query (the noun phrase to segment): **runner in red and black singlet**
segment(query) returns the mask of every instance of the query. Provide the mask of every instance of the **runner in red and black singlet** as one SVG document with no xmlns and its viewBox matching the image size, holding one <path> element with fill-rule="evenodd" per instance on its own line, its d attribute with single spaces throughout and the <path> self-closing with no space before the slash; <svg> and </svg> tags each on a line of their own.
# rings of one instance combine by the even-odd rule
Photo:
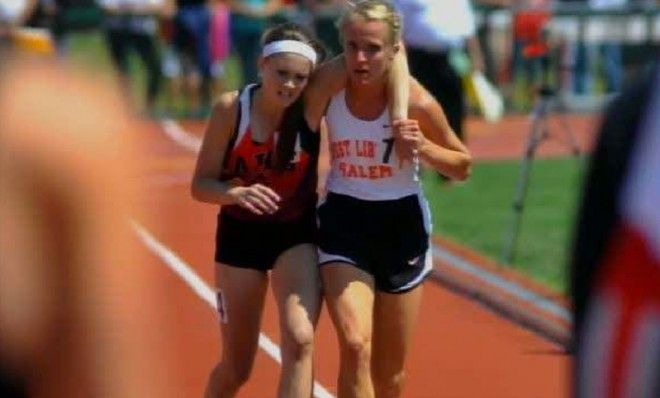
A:
<svg viewBox="0 0 660 398">
<path fill-rule="evenodd" d="M 224 206 L 221 211 L 240 220 L 265 221 L 287 221 L 296 219 L 313 210 L 317 201 L 317 163 L 319 152 L 319 134 L 309 129 L 305 123 L 300 124 L 301 129 L 297 132 L 292 160 L 281 170 L 276 170 L 273 166 L 273 159 L 278 133 L 270 135 L 265 142 L 257 141 L 253 136 L 249 118 L 253 93 L 258 89 L 259 85 L 249 85 L 242 90 L 239 98 L 240 116 L 233 136 L 227 149 L 221 177 L 223 181 L 238 179 L 242 185 L 262 184 L 271 188 L 280 196 L 279 210 L 273 214 L 258 215 L 238 205 Z"/>
<path fill-rule="evenodd" d="M 314 329 L 320 310 L 320 290 L 316 260 L 316 228 L 315 215 L 316 193 L 316 171 L 319 148 L 319 135 L 307 128 L 303 114 L 301 95 L 322 51 L 306 32 L 293 23 L 274 27 L 264 35 L 262 56 L 258 62 L 263 82 L 259 85 L 250 85 L 241 90 L 222 94 L 212 112 L 198 158 L 191 192 L 196 200 L 221 205 L 216 232 L 216 281 L 218 288 L 217 301 L 223 344 L 222 358 L 211 371 L 205 393 L 208 398 L 233 397 L 247 380 L 252 368 L 258 345 L 261 318 L 270 272 L 281 324 L 282 367 L 278 396 L 310 396 L 312 385 L 312 350 L 305 349 L 312 344 Z"/>
</svg>

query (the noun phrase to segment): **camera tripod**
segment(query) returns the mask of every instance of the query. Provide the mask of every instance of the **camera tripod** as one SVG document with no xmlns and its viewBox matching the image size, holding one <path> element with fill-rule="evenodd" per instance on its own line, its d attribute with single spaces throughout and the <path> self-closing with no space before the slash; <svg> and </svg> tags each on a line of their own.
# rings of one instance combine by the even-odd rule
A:
<svg viewBox="0 0 660 398">
<path fill-rule="evenodd" d="M 570 147 L 572 154 L 577 158 L 581 153 L 575 136 L 565 116 L 566 106 L 553 88 L 546 82 L 540 87 L 535 104 L 530 114 L 531 124 L 524 154 L 521 163 L 519 176 L 512 205 L 512 212 L 511 221 L 505 239 L 501 258 L 504 263 L 512 262 L 525 202 L 532 163 L 537 149 L 542 142 L 550 137 L 548 118 L 550 111 L 556 111 L 560 123 L 566 138 L 567 143 Z"/>
</svg>

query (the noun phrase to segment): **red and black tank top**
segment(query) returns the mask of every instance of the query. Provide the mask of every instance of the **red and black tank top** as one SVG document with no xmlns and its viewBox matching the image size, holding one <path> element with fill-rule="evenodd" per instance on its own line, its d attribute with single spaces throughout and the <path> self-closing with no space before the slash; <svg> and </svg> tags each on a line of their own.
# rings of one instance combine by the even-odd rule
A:
<svg viewBox="0 0 660 398">
<path fill-rule="evenodd" d="M 225 154 L 221 177 L 222 181 L 240 179 L 244 186 L 260 183 L 273 189 L 281 198 L 278 211 L 271 215 L 257 215 L 237 205 L 223 206 L 221 211 L 238 219 L 258 221 L 287 221 L 294 220 L 315 208 L 317 199 L 317 168 L 320 138 L 319 134 L 313 131 L 303 121 L 297 134 L 292 161 L 281 170 L 274 169 L 272 161 L 277 140 L 277 133 L 271 134 L 265 142 L 258 142 L 253 139 L 250 123 L 251 106 L 253 95 L 259 85 L 252 84 L 242 89 L 239 95 L 239 106 L 235 128 Z"/>
</svg>

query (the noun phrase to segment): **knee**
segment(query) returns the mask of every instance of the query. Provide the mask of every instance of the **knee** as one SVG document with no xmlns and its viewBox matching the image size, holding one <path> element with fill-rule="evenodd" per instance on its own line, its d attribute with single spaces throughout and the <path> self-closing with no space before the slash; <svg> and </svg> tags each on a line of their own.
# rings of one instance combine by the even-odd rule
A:
<svg viewBox="0 0 660 398">
<path fill-rule="evenodd" d="M 251 370 L 251 366 L 237 367 L 227 363 L 221 362 L 214 367 L 209 376 L 204 396 L 204 398 L 216 398 L 220 396 L 233 396 L 247 381 L 250 375 Z"/>
<path fill-rule="evenodd" d="M 244 361 L 238 360 L 240 361 L 227 361 L 219 364 L 212 370 L 211 378 L 217 380 L 218 384 L 221 388 L 230 391 L 235 391 L 246 383 L 251 375 L 252 367 L 252 362 Z"/>
<path fill-rule="evenodd" d="M 244 361 L 238 361 L 240 363 L 234 364 L 233 368 L 231 372 L 233 383 L 237 386 L 241 386 L 245 384 L 250 377 L 252 370 L 252 363 L 248 363 Z"/>
<path fill-rule="evenodd" d="M 345 337 L 345 341 L 342 345 L 342 349 L 346 360 L 347 360 L 352 364 L 359 366 L 369 366 L 371 355 L 371 337 L 368 335 L 360 333 L 352 333 Z"/>
<path fill-rule="evenodd" d="M 393 373 L 387 373 L 374 370 L 372 377 L 377 397 L 393 398 L 397 398 L 401 396 L 406 379 L 406 374 L 404 370 Z"/>
<path fill-rule="evenodd" d="M 312 356 L 314 347 L 314 331 L 312 325 L 307 325 L 299 327 L 287 331 L 285 342 L 282 347 L 285 356 L 293 359 L 298 360 Z"/>
</svg>

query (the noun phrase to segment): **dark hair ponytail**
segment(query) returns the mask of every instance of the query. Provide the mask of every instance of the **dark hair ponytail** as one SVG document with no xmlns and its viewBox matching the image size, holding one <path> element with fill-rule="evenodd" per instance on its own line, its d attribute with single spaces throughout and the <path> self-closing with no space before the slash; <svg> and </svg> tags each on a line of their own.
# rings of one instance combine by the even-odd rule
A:
<svg viewBox="0 0 660 398">
<path fill-rule="evenodd" d="M 292 160 L 294 155 L 294 148 L 298 132 L 304 127 L 306 122 L 304 116 L 304 102 L 302 96 L 285 110 L 279 128 L 278 126 L 279 135 L 273 158 L 273 167 L 277 170 L 284 170 Z M 307 29 L 300 25 L 288 22 L 277 25 L 266 31 L 262 37 L 262 46 L 275 41 L 284 40 L 294 40 L 302 42 L 309 45 L 316 51 L 317 57 L 317 64 L 323 63 L 328 53 L 325 48 Z"/>
</svg>

